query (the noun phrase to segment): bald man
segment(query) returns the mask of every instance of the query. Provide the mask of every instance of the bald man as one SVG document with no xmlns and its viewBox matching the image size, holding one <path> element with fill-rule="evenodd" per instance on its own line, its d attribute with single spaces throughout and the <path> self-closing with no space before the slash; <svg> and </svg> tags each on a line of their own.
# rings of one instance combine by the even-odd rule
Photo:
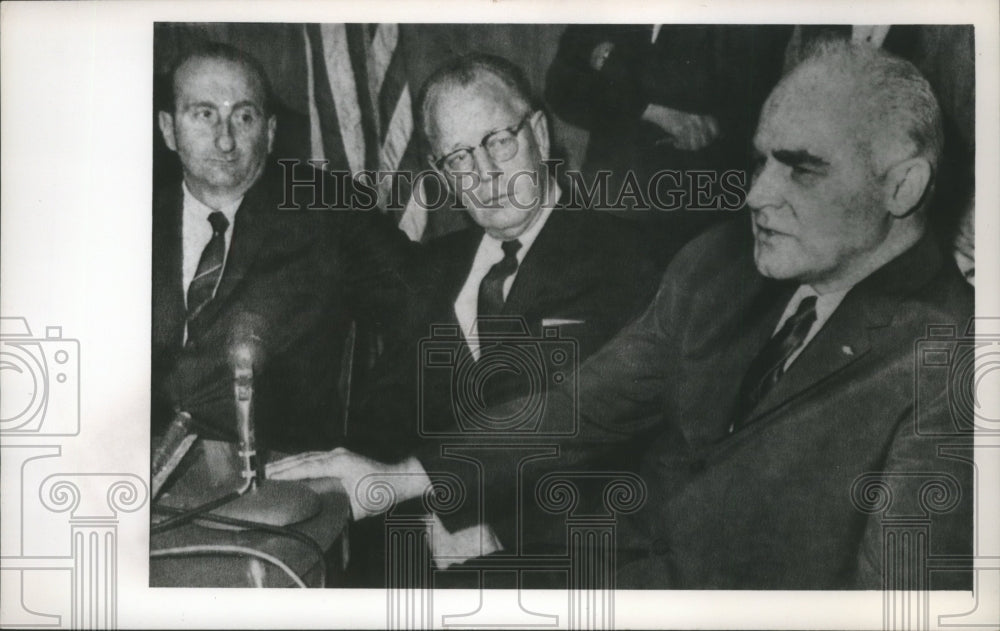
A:
<svg viewBox="0 0 1000 631">
<path fill-rule="evenodd" d="M 177 412 L 190 413 L 197 433 L 208 438 L 235 441 L 237 433 L 229 348 L 237 331 L 251 323 L 266 353 L 254 377 L 257 432 L 271 448 L 295 450 L 337 445 L 342 437 L 338 383 L 346 333 L 353 317 L 376 322 L 402 310 L 405 291 L 401 275 L 411 247 L 404 234 L 377 214 L 306 208 L 316 199 L 334 198 L 333 184 L 321 195 L 300 183 L 288 194 L 288 175 L 274 164 L 271 156 L 277 124 L 267 78 L 258 62 L 240 50 L 214 43 L 188 51 L 174 66 L 171 77 L 172 98 L 157 115 L 165 145 L 178 156 L 184 177 L 155 193 L 153 215 L 152 314 L 152 410 L 154 434 Z M 299 171 L 295 175 L 299 181 L 316 180 Z"/>
</svg>

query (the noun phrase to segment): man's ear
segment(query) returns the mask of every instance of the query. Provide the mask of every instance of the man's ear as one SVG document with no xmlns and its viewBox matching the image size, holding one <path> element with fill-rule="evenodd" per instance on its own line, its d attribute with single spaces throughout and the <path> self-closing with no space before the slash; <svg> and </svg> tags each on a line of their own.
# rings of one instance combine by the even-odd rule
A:
<svg viewBox="0 0 1000 631">
<path fill-rule="evenodd" d="M 886 207 L 895 218 L 903 218 L 917 208 L 928 193 L 933 175 L 933 168 L 928 160 L 923 157 L 915 157 L 903 161 L 894 166 L 888 171 L 885 182 Z"/>
<path fill-rule="evenodd" d="M 268 119 L 267 123 L 268 129 L 267 128 L 268 140 L 268 146 L 267 151 L 269 155 L 272 152 L 273 148 L 275 134 L 277 123 L 277 119 L 275 115 L 271 115 Z"/>
<path fill-rule="evenodd" d="M 550 140 L 547 119 L 544 111 L 538 110 L 533 114 L 529 123 L 537 145 L 541 160 L 548 160 L 550 153 Z"/>
<path fill-rule="evenodd" d="M 174 127 L 172 114 L 166 111 L 158 111 L 158 125 L 165 143 L 171 151 L 176 151 L 176 142 L 174 134 Z"/>
</svg>

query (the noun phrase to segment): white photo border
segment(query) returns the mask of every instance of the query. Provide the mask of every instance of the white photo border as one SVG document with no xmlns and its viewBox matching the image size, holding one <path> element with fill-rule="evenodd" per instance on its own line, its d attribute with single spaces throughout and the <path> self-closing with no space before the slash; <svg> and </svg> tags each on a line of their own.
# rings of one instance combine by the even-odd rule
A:
<svg viewBox="0 0 1000 631">
<path fill-rule="evenodd" d="M 58 432 L 2 437 L 2 587 L 0 623 L 46 627 L 199 628 L 380 628 L 385 626 L 385 593 L 380 590 L 336 590 L 153 589 L 148 587 L 149 348 L 150 314 L 152 43 L 154 22 L 545 22 L 863 24 L 898 23 L 975 24 L 976 53 L 977 316 L 1000 316 L 1000 177 L 998 7 L 987 0 L 949 4 L 898 1 L 754 3 L 714 0 L 654 4 L 637 0 L 566 2 L 549 1 L 407 2 L 353 2 L 7 2 L 0 7 L 2 194 L 0 221 L 0 308 L 4 317 L 22 318 L 33 338 L 69 356 L 66 384 L 77 393 L 57 401 L 69 418 Z M 812 592 L 618 591 L 615 602 L 615 626 L 625 628 L 884 628 L 882 592 Z M 1000 578 L 1000 534 L 993 526 L 1000 522 L 1000 445 L 995 437 L 977 436 L 979 483 L 977 490 L 978 599 L 967 593 L 932 593 L 928 605 L 928 624 L 961 627 L 996 623 Z M 434 613 L 466 610 L 478 603 L 478 593 L 457 591 L 434 594 Z M 537 611 L 565 610 L 566 594 L 524 593 L 521 604 Z M 77 564 L 79 541 L 97 541 L 98 556 Z M 118 568 L 105 584 L 85 583 L 103 567 Z M 997 392 L 987 409 L 1000 410 Z"/>
</svg>

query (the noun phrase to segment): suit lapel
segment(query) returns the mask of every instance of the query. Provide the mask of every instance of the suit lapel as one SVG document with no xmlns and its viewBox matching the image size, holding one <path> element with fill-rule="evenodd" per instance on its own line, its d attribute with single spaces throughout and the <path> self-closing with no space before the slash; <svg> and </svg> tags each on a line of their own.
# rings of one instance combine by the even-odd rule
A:
<svg viewBox="0 0 1000 631">
<path fill-rule="evenodd" d="M 153 231 L 152 283 L 153 333 L 155 345 L 168 348 L 180 348 L 186 317 L 183 281 L 183 241 L 182 228 L 183 200 L 180 184 L 163 191 L 163 196 L 158 203 Z"/>
<path fill-rule="evenodd" d="M 502 315 L 525 315 L 530 311 L 537 310 L 543 298 L 545 302 L 550 302 L 549 298 L 560 295 L 568 287 L 578 287 L 573 277 L 575 269 L 566 267 L 568 261 L 578 261 L 579 257 L 572 257 L 567 253 L 574 241 L 582 236 L 572 232 L 564 212 L 557 206 L 551 213 L 519 267 L 518 271 L 504 304 Z"/>
<path fill-rule="evenodd" d="M 265 202 L 262 197 L 262 177 L 246 195 L 236 214 L 230 246 L 221 280 L 215 296 L 202 310 L 188 328 L 198 331 L 203 331 L 215 321 L 234 291 L 238 287 L 261 250 L 262 244 L 269 232 L 266 214 Z"/>
<path fill-rule="evenodd" d="M 445 271 L 442 276 L 445 280 L 443 287 L 446 292 L 446 301 L 450 311 L 454 317 L 454 304 L 467 280 L 484 234 L 481 228 L 475 227 L 467 230 L 455 245 L 455 249 L 449 253 L 443 263 Z"/>
<path fill-rule="evenodd" d="M 941 253 L 930 237 L 925 236 L 921 241 L 862 281 L 849 291 L 829 319 L 796 359 L 775 386 L 759 403 L 748 419 L 750 423 L 808 391 L 865 356 L 871 349 L 880 329 L 889 325 L 901 299 L 926 281 L 941 265 Z"/>
<path fill-rule="evenodd" d="M 751 422 L 845 368 L 865 355 L 871 346 L 868 322 L 863 303 L 846 295 L 844 300 L 791 365 L 774 387 L 758 404 L 747 421 Z"/>
<path fill-rule="evenodd" d="M 454 324 L 462 341 L 459 347 L 459 355 L 456 359 L 456 367 L 472 359 L 468 343 L 462 330 L 455 309 L 455 303 L 467 280 L 484 233 L 477 225 L 463 231 L 443 254 L 439 260 L 438 275 L 441 282 L 437 300 L 432 302 L 437 306 L 433 322 Z"/>
<path fill-rule="evenodd" d="M 434 322 L 458 323 L 455 311 L 455 303 L 467 280 L 483 234 L 482 230 L 476 226 L 465 230 L 460 233 L 444 237 L 454 240 L 437 254 L 433 276 L 427 280 L 433 284 L 427 294 L 433 297 L 430 302 Z"/>
</svg>

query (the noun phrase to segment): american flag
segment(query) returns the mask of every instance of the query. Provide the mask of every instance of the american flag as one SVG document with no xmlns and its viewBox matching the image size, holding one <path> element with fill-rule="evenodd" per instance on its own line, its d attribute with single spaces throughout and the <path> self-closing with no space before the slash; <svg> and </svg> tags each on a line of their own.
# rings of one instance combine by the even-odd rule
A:
<svg viewBox="0 0 1000 631">
<path fill-rule="evenodd" d="M 347 167 L 354 176 L 363 171 L 375 172 L 418 171 L 424 167 L 417 145 L 412 109 L 413 96 L 405 63 L 407 51 L 407 26 L 393 23 L 369 24 L 354 23 L 350 24 L 309 24 L 302 26 L 307 65 L 311 152 L 314 160 L 327 160 L 333 169 Z M 399 226 L 412 240 L 421 240 L 427 225 L 428 213 L 411 193 L 408 182 L 400 178 L 398 197 L 390 200 L 390 178 L 382 178 L 379 190 L 379 207 L 403 208 Z"/>
</svg>

